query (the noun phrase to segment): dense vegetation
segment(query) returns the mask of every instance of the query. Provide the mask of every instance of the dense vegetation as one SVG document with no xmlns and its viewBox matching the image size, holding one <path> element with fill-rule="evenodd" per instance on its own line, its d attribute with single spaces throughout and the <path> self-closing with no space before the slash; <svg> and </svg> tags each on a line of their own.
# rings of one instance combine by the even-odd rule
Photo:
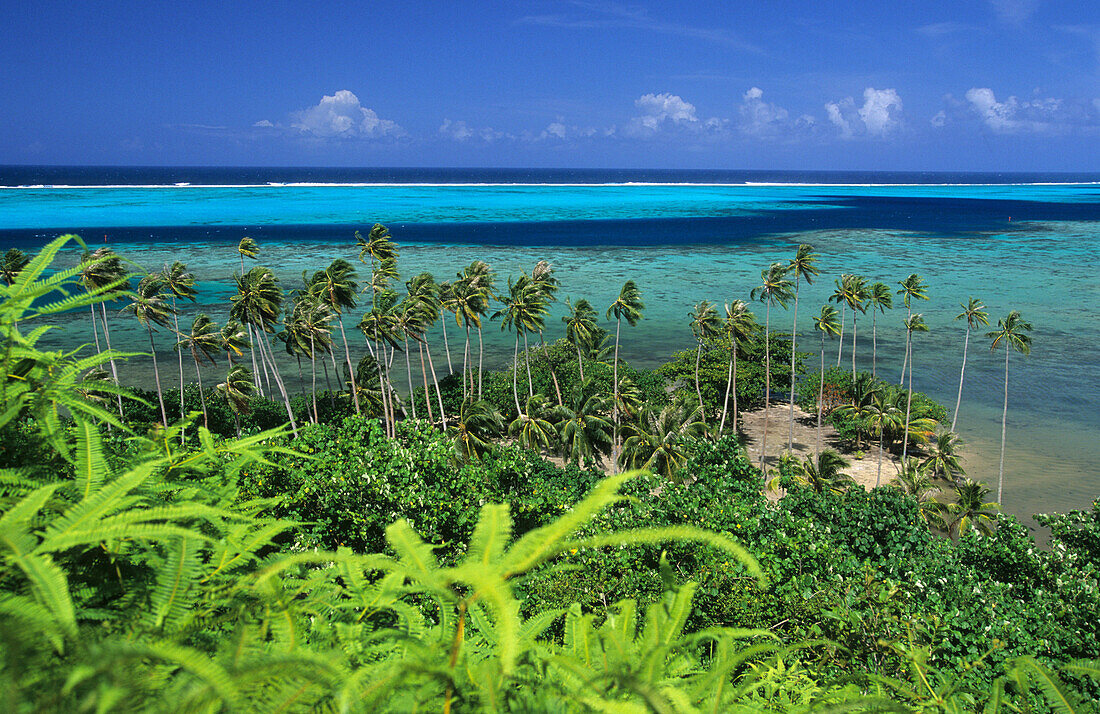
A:
<svg viewBox="0 0 1100 714">
<path fill-rule="evenodd" d="M 197 386 L 132 395 L 99 370 L 127 357 L 114 351 L 62 353 L 39 350 L 42 324 L 61 311 L 94 309 L 127 293 L 122 277 L 75 291 L 76 278 L 112 258 L 91 256 L 79 268 L 46 273 L 60 240 L 23 265 L 0 290 L 5 372 L 0 401 L 0 691 L 6 711 L 762 711 L 866 711 L 1087 710 L 1100 694 L 1100 508 L 1038 519 L 1050 532 L 1050 546 L 1038 549 L 1024 525 L 975 498 L 938 509 L 912 490 L 922 476 L 952 476 L 950 464 L 924 436 L 946 422 L 946 410 L 929 399 L 860 374 L 804 375 L 806 403 L 815 379 L 844 403 L 828 417 L 859 446 L 883 438 L 885 449 L 918 450 L 919 463 L 901 474 L 902 487 L 848 488 L 836 453 L 825 451 L 815 462 L 782 458 L 766 475 L 747 459 L 733 428 L 721 429 L 733 354 L 737 355 L 739 408 L 793 385 L 774 360 L 803 371 L 789 342 L 751 327 L 732 344 L 700 327 L 699 345 L 654 372 L 637 372 L 566 341 L 520 354 L 510 371 L 467 370 L 429 386 L 450 424 L 398 417 L 393 390 L 362 388 L 385 360 L 366 366 L 341 389 L 270 400 L 224 384 L 214 397 Z M 598 468 L 622 428 L 623 465 L 640 460 L 659 469 L 609 476 Z M 562 438 L 579 416 L 609 425 L 611 438 Z M 908 418 L 887 430 L 861 402 L 872 405 L 905 405 Z M 559 449 L 573 464 L 558 468 L 538 453 Z M 166 419 L 168 407 L 185 412 L 184 419 Z M 769 499 L 769 480 L 786 495 Z"/>
</svg>

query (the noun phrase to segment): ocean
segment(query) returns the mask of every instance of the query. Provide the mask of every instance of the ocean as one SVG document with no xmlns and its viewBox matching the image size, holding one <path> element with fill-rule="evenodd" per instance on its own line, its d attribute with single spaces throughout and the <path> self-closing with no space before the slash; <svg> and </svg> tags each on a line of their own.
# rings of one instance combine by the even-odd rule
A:
<svg viewBox="0 0 1100 714">
<path fill-rule="evenodd" d="M 627 278 L 639 283 L 647 308 L 638 327 L 624 331 L 623 355 L 638 366 L 655 366 L 692 342 L 686 315 L 697 301 L 745 299 L 770 262 L 790 259 L 798 243 L 811 243 L 820 255 L 821 276 L 800 292 L 800 345 L 814 351 L 810 314 L 818 312 L 842 273 L 852 272 L 893 285 L 914 271 L 928 282 L 931 301 L 919 303 L 932 332 L 915 337 L 914 386 L 954 408 L 965 323 L 953 319 L 970 295 L 984 300 L 993 324 L 1014 308 L 1034 324 L 1032 355 L 1011 357 L 1005 509 L 1020 515 L 1087 507 L 1100 493 L 1100 318 L 1100 175 L 590 170 L 79 167 L 0 167 L 0 247 L 31 250 L 61 233 L 78 232 L 92 248 L 106 243 L 145 270 L 182 260 L 199 279 L 200 300 L 184 307 L 184 322 L 199 310 L 224 320 L 234 272 L 241 267 L 235 245 L 246 234 L 260 243 L 260 262 L 273 268 L 287 290 L 300 285 L 302 272 L 319 269 L 338 256 L 355 261 L 354 232 L 384 222 L 400 246 L 402 278 L 427 270 L 446 280 L 475 258 L 487 261 L 503 282 L 544 258 L 554 266 L 563 298 L 587 298 L 603 312 Z M 1003 351 L 991 355 L 984 330 L 972 335 L 959 427 L 969 476 L 996 482 L 1004 370 Z M 904 309 L 879 316 L 879 372 L 888 378 L 900 377 Z M 54 343 L 69 347 L 92 340 L 85 316 L 62 317 Z M 490 323 L 486 354 L 491 367 L 510 360 L 509 338 Z M 127 349 L 147 349 L 144 335 L 120 316 L 111 331 Z M 857 362 L 870 367 L 870 315 L 860 317 Z M 561 335 L 560 304 L 547 321 L 549 339 Z M 773 311 L 773 322 L 790 330 L 790 315 Z M 850 315 L 845 331 L 844 362 L 850 364 Z M 148 360 L 137 360 L 131 373 L 143 376 Z M 161 333 L 167 363 L 170 338 Z"/>
</svg>

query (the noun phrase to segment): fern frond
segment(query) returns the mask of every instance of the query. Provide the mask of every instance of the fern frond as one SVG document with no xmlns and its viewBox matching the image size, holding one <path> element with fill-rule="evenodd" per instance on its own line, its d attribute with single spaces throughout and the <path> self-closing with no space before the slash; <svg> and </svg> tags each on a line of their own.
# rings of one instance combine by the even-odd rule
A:
<svg viewBox="0 0 1100 714">
<path fill-rule="evenodd" d="M 470 541 L 465 562 L 469 564 L 478 563 L 484 566 L 497 562 L 502 556 L 506 546 L 511 537 L 513 525 L 508 504 L 492 504 L 484 506 L 481 510 L 478 521 Z"/>
</svg>

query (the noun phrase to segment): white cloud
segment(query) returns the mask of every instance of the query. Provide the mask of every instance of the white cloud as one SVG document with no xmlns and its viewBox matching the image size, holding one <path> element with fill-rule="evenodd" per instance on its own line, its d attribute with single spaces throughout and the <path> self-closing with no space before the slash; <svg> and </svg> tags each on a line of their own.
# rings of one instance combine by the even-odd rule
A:
<svg viewBox="0 0 1100 714">
<path fill-rule="evenodd" d="M 855 105 L 850 97 L 838 102 L 831 102 L 824 104 L 828 120 L 840 129 L 842 137 L 847 138 L 852 137 L 852 130 L 850 121 L 845 116 L 846 110 L 850 111 Z"/>
<path fill-rule="evenodd" d="M 1021 24 L 1027 20 L 1038 8 L 1039 4 L 1039 0 L 989 0 L 995 12 L 1002 21 L 1014 24 Z"/>
<path fill-rule="evenodd" d="M 853 97 L 826 103 L 825 107 L 828 120 L 839 129 L 842 138 L 851 138 L 858 136 L 885 137 L 900 126 L 899 116 L 902 110 L 902 100 L 895 89 L 875 89 L 869 86 L 863 93 L 863 104 L 857 108 Z"/>
<path fill-rule="evenodd" d="M 465 141 L 472 137 L 474 133 L 468 126 L 465 121 L 453 121 L 446 117 L 438 131 L 442 135 L 460 142 Z"/>
<path fill-rule="evenodd" d="M 763 91 L 757 87 L 752 87 L 743 94 L 739 110 L 742 120 L 741 129 L 746 133 L 756 135 L 772 135 L 784 132 L 789 122 L 789 114 L 787 110 L 763 99 Z"/>
<path fill-rule="evenodd" d="M 257 128 L 272 128 L 275 126 L 270 120 L 265 119 L 252 123 L 252 127 Z"/>
<path fill-rule="evenodd" d="M 898 122 L 896 114 L 902 111 L 902 101 L 896 90 L 892 89 L 877 90 L 869 87 L 864 90 L 864 103 L 858 112 L 870 136 L 883 136 L 896 126 Z"/>
<path fill-rule="evenodd" d="M 397 137 L 405 135 L 404 130 L 392 120 L 382 119 L 371 109 L 362 106 L 357 96 L 349 90 L 340 90 L 331 95 L 325 95 L 317 105 L 293 113 L 291 126 L 304 134 L 320 138 L 368 138 Z"/>
<path fill-rule="evenodd" d="M 657 130 L 663 122 L 669 121 L 674 124 L 697 122 L 696 107 L 679 96 L 668 93 L 661 94 L 646 94 L 635 101 L 635 105 L 642 113 L 634 119 L 641 126 L 651 130 Z"/>
<path fill-rule="evenodd" d="M 542 138 L 552 138 L 565 139 L 566 135 L 566 126 L 560 121 L 556 121 L 549 124 L 539 137 Z"/>
<path fill-rule="evenodd" d="M 947 121 L 947 116 L 945 111 L 941 109 L 930 120 L 931 124 L 936 127 L 942 127 L 946 125 Z"/>
</svg>

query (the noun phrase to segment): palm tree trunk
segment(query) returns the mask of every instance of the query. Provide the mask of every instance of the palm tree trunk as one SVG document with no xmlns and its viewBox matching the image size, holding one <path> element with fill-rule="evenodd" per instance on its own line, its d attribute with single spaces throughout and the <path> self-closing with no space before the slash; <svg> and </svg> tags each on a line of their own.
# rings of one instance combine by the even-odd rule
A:
<svg viewBox="0 0 1100 714">
<path fill-rule="evenodd" d="M 473 391 L 473 379 L 468 370 L 470 347 L 470 337 L 469 322 L 465 326 L 465 340 L 463 356 L 463 369 L 462 373 L 463 389 L 463 395 L 464 401 Z"/>
<path fill-rule="evenodd" d="M 846 307 L 846 303 L 841 302 L 842 307 L 840 319 L 840 327 L 838 351 L 836 366 L 839 367 L 841 360 L 843 344 L 844 344 L 843 334 L 844 324 L 844 315 Z"/>
<path fill-rule="evenodd" d="M 198 386 L 200 394 L 200 401 L 202 406 L 204 422 L 204 427 L 208 429 L 209 428 L 208 419 L 208 413 L 204 395 L 199 361 L 196 358 L 195 364 Z"/>
<path fill-rule="evenodd" d="M 873 309 L 872 314 L 873 347 L 872 377 L 877 377 L 877 316 L 875 311 Z"/>
<path fill-rule="evenodd" d="M 736 347 L 731 350 L 731 356 L 728 362 L 727 387 L 725 393 L 719 429 L 719 434 L 723 434 L 726 421 L 731 388 L 733 377 L 733 360 Z"/>
<path fill-rule="evenodd" d="M 525 349 L 525 364 L 529 387 L 529 396 L 534 396 L 532 377 L 530 367 L 530 356 L 529 345 L 526 332 L 524 329 L 523 333 Z"/>
<path fill-rule="evenodd" d="M 876 488 L 880 487 L 881 479 L 881 475 L 883 456 L 883 429 L 880 423 L 878 449 L 879 454 L 876 478 Z"/>
<path fill-rule="evenodd" d="M 313 421 L 316 425 L 319 421 L 317 403 L 316 384 L 316 376 L 317 378 L 316 367 L 315 340 L 311 332 L 310 339 L 311 373 L 311 396 L 313 415 Z"/>
<path fill-rule="evenodd" d="M 410 393 L 410 399 L 412 406 L 412 417 L 415 421 L 417 417 L 413 381 L 412 376 L 407 334 L 406 333 L 404 340 L 405 350 L 404 350 L 407 369 L 407 374 Z"/>
<path fill-rule="evenodd" d="M 819 392 L 817 402 L 817 441 L 815 458 L 819 458 L 821 453 L 822 431 L 823 398 L 824 376 L 824 354 L 825 342 L 824 337 L 825 333 L 821 332 L 821 352 L 820 375 Z"/>
<path fill-rule="evenodd" d="M 699 403 L 700 415 L 704 424 L 706 423 L 702 395 L 701 396 L 700 377 L 699 373 L 701 357 L 702 341 L 700 340 L 697 346 L 697 351 L 694 375 L 695 377 L 695 386 Z"/>
<path fill-rule="evenodd" d="M 102 352 L 100 345 L 95 306 L 93 303 L 89 308 L 91 312 L 94 342 L 96 347 L 97 354 Z"/>
<path fill-rule="evenodd" d="M 518 351 L 519 333 L 517 330 L 514 346 L 513 375 L 513 392 L 515 404 L 517 411 L 517 416 L 522 416 L 523 412 L 518 397 Z"/>
<path fill-rule="evenodd" d="M 546 351 L 546 347 L 543 336 L 543 331 L 540 331 L 539 335 L 540 349 L 550 373 L 557 398 L 558 406 L 563 406 L 563 401 L 559 383 L 556 375 L 556 371 Z"/>
<path fill-rule="evenodd" d="M 794 314 L 792 332 L 791 348 L 790 377 L 791 381 L 789 403 L 789 422 L 788 451 L 793 450 L 793 432 L 794 410 L 795 374 L 795 362 L 797 330 L 797 320 L 800 282 L 798 280 L 798 275 L 796 272 L 795 289 Z"/>
<path fill-rule="evenodd" d="M 425 400 L 429 423 L 430 422 L 434 424 L 434 416 L 432 412 L 429 384 L 427 378 L 427 369 L 425 365 L 424 354 L 424 345 L 422 341 L 417 340 L 418 350 L 422 373 Z"/>
<path fill-rule="evenodd" d="M 853 321 L 852 344 L 852 379 L 854 384 L 856 372 L 856 351 L 857 329 L 857 311 L 853 308 Z"/>
<path fill-rule="evenodd" d="M 766 450 L 768 429 L 768 411 L 770 404 L 770 299 L 766 305 L 765 357 L 766 386 L 764 396 L 764 421 L 760 460 L 760 470 L 764 473 L 765 467 Z"/>
<path fill-rule="evenodd" d="M 153 363 L 155 380 L 157 389 L 159 405 L 162 417 L 162 423 L 166 428 L 168 424 L 165 406 L 163 398 L 161 383 L 159 377 L 159 369 L 156 356 L 156 350 L 151 327 L 147 325 L 148 334 L 151 347 L 151 354 Z"/>
<path fill-rule="evenodd" d="M 248 336 L 250 345 L 250 352 L 252 367 L 253 380 L 258 393 L 263 397 L 263 391 L 260 371 L 257 366 L 255 352 L 255 340 L 250 325 L 246 324 L 246 329 Z"/>
<path fill-rule="evenodd" d="M 1002 419 L 1002 427 L 999 471 L 997 503 L 1003 503 L 1004 460 L 1006 439 L 1007 409 L 1008 407 L 1008 374 L 1010 345 L 1006 341 L 1005 348 L 1006 355 L 1005 362 L 1004 401 Z"/>
<path fill-rule="evenodd" d="M 734 343 L 732 365 L 733 365 L 732 380 L 733 414 L 732 412 L 732 428 L 735 435 L 737 434 L 738 424 L 738 406 L 737 387 L 736 383 L 737 379 L 737 342 L 735 338 Z"/>
<path fill-rule="evenodd" d="M 376 352 L 376 365 L 381 394 L 383 423 L 385 432 L 388 437 L 392 437 L 390 419 L 390 413 L 388 407 L 388 397 L 382 370 L 382 365 L 384 356 L 381 352 L 381 347 Z"/>
<path fill-rule="evenodd" d="M 907 364 L 909 359 L 909 343 L 911 339 L 911 333 L 907 327 L 906 345 L 904 353 L 903 365 L 900 379 L 899 380 L 899 386 L 903 386 L 905 377 Z M 911 318 L 911 306 L 908 306 L 906 324 L 907 326 Z"/>
<path fill-rule="evenodd" d="M 956 428 L 957 419 L 961 402 L 961 398 L 967 355 L 968 344 L 970 328 L 968 323 L 964 344 L 963 360 L 962 361 L 956 407 L 955 408 L 951 427 L 951 431 L 954 432 Z"/>
<path fill-rule="evenodd" d="M 906 356 L 908 364 L 909 376 L 909 383 L 907 393 L 907 403 L 903 444 L 903 449 L 901 465 L 905 469 L 906 463 L 909 428 L 911 414 L 912 392 L 912 364 L 913 360 L 911 355 L 912 349 L 911 331 L 907 329 L 907 345 Z"/>
<path fill-rule="evenodd" d="M 361 412 L 355 380 L 355 371 L 350 358 L 350 351 L 344 326 L 342 320 L 342 315 L 341 313 L 338 321 L 340 328 L 345 350 L 345 357 L 349 372 L 349 378 L 351 386 L 351 390 L 354 404 L 357 416 L 361 414 Z"/>
<path fill-rule="evenodd" d="M 326 380 L 326 385 L 329 391 L 330 399 L 330 406 L 335 409 L 335 392 L 329 380 L 329 372 L 327 368 L 327 364 L 322 359 Z M 333 367 L 333 372 L 339 381 L 339 369 L 336 362 L 333 348 L 327 350 Z M 340 386 L 338 381 L 338 386 Z"/>
<path fill-rule="evenodd" d="M 437 401 L 441 417 L 441 423 L 445 432 L 447 428 L 447 422 L 441 394 L 429 346 L 425 342 L 425 349 L 428 359 L 429 369 L 432 375 L 435 391 L 437 395 Z M 426 394 L 426 401 L 429 395 Z"/>
<path fill-rule="evenodd" d="M 107 350 L 110 352 L 111 348 L 105 303 L 100 303 L 102 324 L 105 343 Z M 112 357 L 109 361 L 114 382 L 116 387 L 120 386 L 119 377 L 115 360 Z M 119 411 L 120 419 L 123 418 L 123 407 L 121 395 L 116 395 L 116 399 Z"/>
<path fill-rule="evenodd" d="M 266 349 L 266 355 L 271 364 L 271 371 L 275 379 L 278 388 L 283 399 L 288 418 L 292 427 L 292 433 L 296 439 L 298 435 L 298 431 L 296 421 L 289 401 L 289 397 L 275 362 L 274 355 L 266 330 L 257 330 L 262 333 L 261 350 Z M 264 355 L 261 353 L 261 363 L 263 360 Z"/>
<path fill-rule="evenodd" d="M 618 318 L 616 328 L 615 352 L 613 366 L 613 432 L 612 455 L 612 474 L 618 473 L 618 448 L 619 426 L 618 391 L 618 364 L 621 318 Z"/>
<path fill-rule="evenodd" d="M 179 393 L 180 407 L 180 419 L 181 421 L 185 418 L 184 407 L 184 382 L 183 359 L 182 349 L 177 346 L 179 373 L 179 379 L 180 389 Z M 176 311 L 176 299 L 173 297 L 172 301 L 174 325 L 177 336 L 180 336 L 178 314 Z M 185 430 L 181 429 L 180 439 L 182 444 L 185 438 Z"/>
<path fill-rule="evenodd" d="M 576 346 L 580 379 L 583 384 L 584 381 L 583 360 L 581 351 L 579 343 L 577 343 Z"/>
<path fill-rule="evenodd" d="M 453 369 L 446 327 L 446 323 L 447 321 L 445 315 L 441 319 L 443 333 L 448 366 L 449 374 L 453 374 L 454 370 Z"/>
<path fill-rule="evenodd" d="M 479 342 L 478 380 L 477 394 L 479 401 L 482 397 L 482 385 L 483 363 L 484 348 L 482 330 L 479 317 L 479 323 L 477 326 Z"/>
</svg>

